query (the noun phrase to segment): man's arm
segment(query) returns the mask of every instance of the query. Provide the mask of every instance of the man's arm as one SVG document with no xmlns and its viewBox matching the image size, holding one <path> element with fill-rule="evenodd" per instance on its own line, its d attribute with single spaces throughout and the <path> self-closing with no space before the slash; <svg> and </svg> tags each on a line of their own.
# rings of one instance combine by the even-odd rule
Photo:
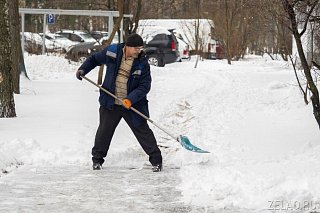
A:
<svg viewBox="0 0 320 213">
<path fill-rule="evenodd" d="M 78 70 L 83 70 L 85 76 L 88 73 L 97 66 L 99 66 L 103 64 L 106 64 L 107 57 L 106 56 L 107 48 L 104 49 L 88 57 L 85 61 L 79 68 Z"/>
</svg>

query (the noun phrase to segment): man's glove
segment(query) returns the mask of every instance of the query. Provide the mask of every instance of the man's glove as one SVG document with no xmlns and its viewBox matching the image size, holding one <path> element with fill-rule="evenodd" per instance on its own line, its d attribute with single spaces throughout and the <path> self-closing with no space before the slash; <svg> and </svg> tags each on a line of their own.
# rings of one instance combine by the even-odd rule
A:
<svg viewBox="0 0 320 213">
<path fill-rule="evenodd" d="M 82 80 L 82 77 L 80 77 L 85 75 L 85 74 L 84 70 L 77 70 L 76 75 L 77 79 Z"/>
<path fill-rule="evenodd" d="M 130 100 L 128 99 L 123 99 L 122 102 L 123 106 L 128 109 L 130 109 L 130 108 L 132 104 Z"/>
</svg>

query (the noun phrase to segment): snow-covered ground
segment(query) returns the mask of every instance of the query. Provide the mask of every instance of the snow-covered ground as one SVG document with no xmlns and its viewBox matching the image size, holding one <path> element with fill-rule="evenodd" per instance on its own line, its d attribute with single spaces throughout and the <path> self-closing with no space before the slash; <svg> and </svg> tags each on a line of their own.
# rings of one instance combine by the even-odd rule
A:
<svg viewBox="0 0 320 213">
<path fill-rule="evenodd" d="M 103 171 L 92 171 L 90 154 L 98 122 L 98 90 L 87 82 L 75 80 L 74 74 L 79 65 L 70 64 L 63 58 L 48 56 L 26 56 L 26 66 L 32 81 L 21 79 L 21 94 L 15 96 L 17 118 L 0 119 L 0 168 L 9 174 L 0 173 L 0 212 L 139 212 L 301 212 L 320 211 L 320 157 L 319 130 L 312 114 L 312 105 L 306 106 L 300 93 L 292 70 L 286 62 L 272 61 L 268 58 L 251 56 L 230 66 L 225 61 L 214 60 L 200 61 L 194 70 L 194 60 L 167 65 L 163 68 L 152 67 L 152 89 L 149 95 L 151 118 L 176 135 L 182 134 L 188 136 L 192 143 L 212 153 L 198 154 L 187 151 L 165 134 L 151 125 L 159 144 L 170 148 L 162 148 L 164 159 L 164 170 L 157 174 L 151 172 L 145 155 L 125 122 L 121 122 L 117 128 Z M 90 72 L 89 77 L 96 80 L 97 70 Z"/>
</svg>

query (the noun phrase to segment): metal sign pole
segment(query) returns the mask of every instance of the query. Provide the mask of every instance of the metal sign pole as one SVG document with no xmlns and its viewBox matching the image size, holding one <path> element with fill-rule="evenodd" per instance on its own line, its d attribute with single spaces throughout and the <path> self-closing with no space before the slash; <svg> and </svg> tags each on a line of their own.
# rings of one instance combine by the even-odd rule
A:
<svg viewBox="0 0 320 213">
<path fill-rule="evenodd" d="M 23 13 L 21 13 L 21 23 L 22 21 L 21 26 L 22 30 L 21 28 L 22 33 L 21 38 L 22 54 L 24 55 L 25 45 L 24 33 L 25 31 L 25 14 Z"/>
<path fill-rule="evenodd" d="M 43 39 L 42 48 L 42 55 L 46 54 L 45 53 L 45 39 L 46 25 L 47 19 L 46 21 L 47 14 L 44 14 L 43 25 L 43 36 L 42 41 Z"/>
<path fill-rule="evenodd" d="M 114 16 L 110 15 L 109 15 L 108 19 L 109 17 L 108 24 L 108 38 L 111 34 L 113 29 L 113 17 Z"/>
</svg>

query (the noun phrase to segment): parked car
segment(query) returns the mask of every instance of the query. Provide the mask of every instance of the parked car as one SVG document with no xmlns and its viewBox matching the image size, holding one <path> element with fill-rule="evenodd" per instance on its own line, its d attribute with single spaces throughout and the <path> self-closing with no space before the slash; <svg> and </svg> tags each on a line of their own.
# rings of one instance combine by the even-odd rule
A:
<svg viewBox="0 0 320 213">
<path fill-rule="evenodd" d="M 42 54 L 43 34 L 41 33 L 24 32 L 25 50 L 30 53 L 37 54 Z M 53 39 L 48 39 L 46 35 L 45 37 L 45 52 L 55 52 L 64 53 L 67 51 L 62 47 L 64 46 L 60 45 L 52 40 Z"/>
<path fill-rule="evenodd" d="M 106 45 L 102 45 L 102 42 L 96 42 L 86 42 L 77 44 L 72 46 L 66 53 L 65 58 L 75 62 L 83 62 L 86 58 L 94 53 L 99 51 L 106 47 L 104 46 Z M 113 43 L 118 43 L 118 39 L 116 38 L 114 38 L 112 42 Z M 100 40 L 104 38 L 102 36 L 102 38 Z"/>
<path fill-rule="evenodd" d="M 179 47 L 178 42 L 175 36 L 171 30 L 155 28 L 147 28 L 149 29 L 144 29 L 142 33 L 141 34 L 145 42 L 144 51 L 148 57 L 148 58 L 150 65 L 158 66 L 160 67 L 164 67 L 166 63 L 167 64 L 171 63 L 176 62 L 179 57 Z"/>
<path fill-rule="evenodd" d="M 220 42 L 213 39 L 212 39 L 210 43 L 208 45 L 208 50 L 207 59 L 214 59 L 212 60 L 218 59 L 222 59 L 224 58 L 224 54 L 222 46 Z"/>
<path fill-rule="evenodd" d="M 191 58 L 190 59 L 189 45 L 183 40 L 179 38 L 177 38 L 177 40 L 179 44 L 179 56 L 177 60 L 177 61 L 181 62 L 183 60 L 190 60 Z"/>
<path fill-rule="evenodd" d="M 102 44 L 108 40 L 109 39 L 108 35 L 107 37 L 104 36 L 102 37 L 98 40 L 99 45 L 100 44 Z M 119 43 L 119 40 L 117 35 L 116 35 L 112 38 L 114 39 L 110 42 L 113 43 Z"/>
<path fill-rule="evenodd" d="M 93 31 L 90 33 L 93 38 L 97 40 L 95 41 L 100 41 L 103 37 L 103 39 L 107 39 L 108 37 L 108 32 L 104 31 Z"/>
<path fill-rule="evenodd" d="M 64 53 L 68 51 L 70 47 L 76 44 L 78 44 L 77 43 L 70 40 L 58 34 L 51 33 L 47 33 L 45 34 L 46 44 L 49 40 L 50 42 L 48 43 L 52 44 L 52 45 L 54 49 L 58 48 L 62 49 L 62 50 Z M 38 34 L 42 37 L 43 34 L 41 33 Z"/>
<path fill-rule="evenodd" d="M 77 30 L 60 30 L 55 33 L 65 37 L 70 40 L 77 43 L 88 42 L 96 42 L 96 41 L 88 32 Z"/>
<path fill-rule="evenodd" d="M 89 56 L 95 52 L 102 49 L 102 45 L 100 45 L 96 42 L 85 42 L 83 43 L 77 44 L 73 46 L 66 52 L 65 57 L 67 59 L 76 62 L 84 62 L 88 56 Z"/>
</svg>

